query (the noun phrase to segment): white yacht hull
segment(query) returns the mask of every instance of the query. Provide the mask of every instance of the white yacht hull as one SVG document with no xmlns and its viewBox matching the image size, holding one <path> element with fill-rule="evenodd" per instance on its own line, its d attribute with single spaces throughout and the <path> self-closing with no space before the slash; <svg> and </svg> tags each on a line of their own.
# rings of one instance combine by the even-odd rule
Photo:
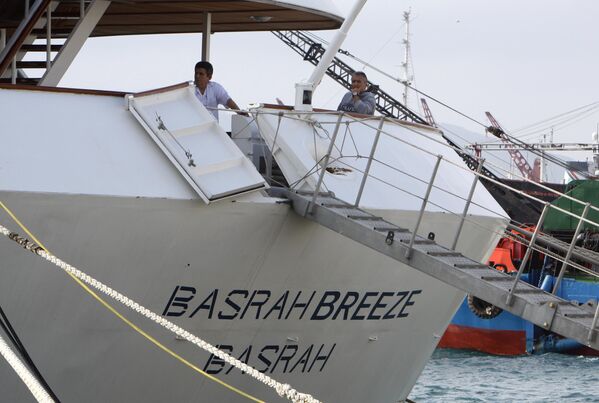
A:
<svg viewBox="0 0 599 403">
<path fill-rule="evenodd" d="M 227 159 L 212 160 L 229 154 L 228 137 L 211 122 L 211 133 L 187 135 L 203 125 L 188 101 L 174 104 L 163 101 L 171 96 L 160 91 L 156 97 L 157 113 L 148 112 L 143 126 L 132 114 L 121 96 L 16 89 L 0 91 L 2 126 L 0 154 L 0 198 L 53 254 L 145 306 L 272 377 L 326 402 L 392 402 L 406 398 L 465 294 L 295 214 L 290 207 L 260 190 L 205 205 L 189 181 L 194 174 L 202 186 L 211 174 L 226 175 L 214 184 L 240 187 Z M 121 321 L 60 270 L 6 239 L 0 239 L 0 302 L 42 374 L 63 402 L 247 401 L 242 396 L 205 377 L 163 351 Z M 277 401 L 275 392 L 195 347 L 115 302 L 109 301 L 141 328 L 188 361 L 225 382 L 265 401 Z M 456 248 L 472 258 L 483 262 L 495 245 L 504 221 L 474 205 Z M 414 226 L 420 203 L 401 192 L 389 193 L 374 179 L 365 188 L 366 207 L 408 229 Z M 314 132 L 308 125 L 290 125 L 286 118 L 278 141 L 302 142 L 274 156 L 292 163 L 295 151 L 303 159 L 294 167 L 309 166 Z M 436 242 L 451 246 L 460 215 L 428 209 L 418 231 L 422 234 L 435 233 Z M 415 156 L 400 142 L 385 138 L 383 154 L 428 178 L 435 161 Z M 0 361 L 0 386 L 5 401 L 28 401 L 29 392 L 4 361 Z M 453 191 L 468 190 L 471 177 L 453 165 L 444 162 L 443 183 Z M 326 188 L 348 197 L 361 180 L 356 172 L 346 176 L 326 176 Z M 197 167 L 160 149 L 165 144 L 174 145 L 173 150 L 189 146 Z M 366 155 L 374 134 L 357 128 L 352 137 Z M 417 191 L 422 187 L 373 165 L 373 172 Z M 444 151 L 449 159 L 459 158 L 441 147 L 435 132 L 433 140 L 412 136 L 426 149 Z M 159 143 L 146 129 L 161 120 L 174 131 L 168 136 L 158 127 Z M 0 210 L 0 224 L 25 235 L 6 212 Z M 472 199 L 481 206 L 492 206 L 487 194 L 479 188 Z M 273 116 L 263 114 L 260 125 L 268 138 Z M 431 200 L 437 204 L 447 200 L 436 187 Z M 23 111 L 36 110 L 36 119 L 23 119 Z M 464 201 L 453 201 L 452 210 L 461 211 Z M 389 129 L 402 132 L 410 129 L 390 124 Z M 190 142 L 194 139 L 214 142 L 211 146 Z M 491 228 L 491 232 L 482 231 L 478 224 Z M 180 143 L 168 143 L 177 135 Z"/>
<path fill-rule="evenodd" d="M 246 202 L 222 202 L 207 206 L 195 200 L 113 197 L 2 191 L 0 197 L 52 253 L 133 299 L 278 380 L 327 402 L 401 401 L 406 398 L 465 294 L 294 214 L 286 204 Z M 0 303 L 45 378 L 62 401 L 110 402 L 149 402 L 178 401 L 232 402 L 248 400 L 190 369 L 146 340 L 87 294 L 67 274 L 5 238 L 0 240 Z M 275 392 L 195 347 L 113 301 L 108 301 L 136 324 L 195 365 L 243 391 L 266 401 L 278 401 Z M 0 360 L 0 383 L 4 401 L 27 401 L 31 395 L 5 362 Z M 469 246 L 471 257 L 482 260 L 493 239 L 465 229 L 461 243 Z M 451 239 L 447 215 L 439 214 L 424 221 L 424 229 L 436 232 L 441 244 Z M 399 220 L 413 221 L 414 212 L 387 212 Z M 23 233 L 4 211 L 0 218 L 12 231 Z M 499 221 L 481 216 L 477 222 L 499 226 Z"/>
</svg>

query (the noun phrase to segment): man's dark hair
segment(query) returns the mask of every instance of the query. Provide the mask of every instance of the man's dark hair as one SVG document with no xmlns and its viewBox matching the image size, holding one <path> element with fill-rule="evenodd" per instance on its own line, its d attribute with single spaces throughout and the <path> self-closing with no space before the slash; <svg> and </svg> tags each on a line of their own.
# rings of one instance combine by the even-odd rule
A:
<svg viewBox="0 0 599 403">
<path fill-rule="evenodd" d="M 196 62 L 195 69 L 196 71 L 201 68 L 205 69 L 208 75 L 211 76 L 213 73 L 213 68 L 212 64 L 206 61 L 201 61 L 197 63 Z"/>
<path fill-rule="evenodd" d="M 363 78 L 367 81 L 368 81 L 367 75 L 362 71 L 359 71 L 355 72 L 351 75 L 355 75 L 359 76 Z"/>
</svg>

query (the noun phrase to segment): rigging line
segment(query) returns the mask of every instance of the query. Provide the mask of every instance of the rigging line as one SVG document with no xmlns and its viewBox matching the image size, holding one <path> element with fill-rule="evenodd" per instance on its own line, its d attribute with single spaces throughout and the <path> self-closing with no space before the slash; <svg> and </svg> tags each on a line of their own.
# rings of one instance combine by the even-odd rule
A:
<svg viewBox="0 0 599 403">
<path fill-rule="evenodd" d="M 431 137 L 407 126 L 404 129 L 426 138 L 431 141 L 453 150 L 458 154 L 466 152 L 455 145 L 451 145 L 449 140 L 445 139 L 441 140 Z M 567 199 L 579 204 L 584 205 L 585 203 L 565 193 L 561 193 L 542 184 L 533 181 L 521 175 L 514 175 L 527 183 L 531 183 L 539 188 L 558 194 Z M 433 152 L 423 147 L 419 146 L 401 138 L 392 135 L 388 132 L 381 130 L 381 133 L 384 134 L 394 141 L 400 142 L 406 145 L 429 155 L 436 156 Z M 519 193 L 521 193 L 516 189 L 503 183 L 496 179 L 483 173 L 477 176 L 485 178 L 488 181 L 506 189 Z M 582 220 L 592 225 L 599 226 L 599 223 L 593 221 L 589 219 L 580 217 L 561 208 L 557 207 L 552 207 L 556 210 L 568 215 Z M 470 168 L 447 159 L 444 160 L 450 164 L 460 169 L 469 172 L 473 172 Z M 362 120 L 358 120 L 350 115 L 348 117 L 361 124 L 373 130 L 378 130 L 376 127 Z M 542 204 L 546 202 L 531 195 L 523 195 L 524 197 Z M 594 210 L 599 212 L 599 207 L 590 206 Z M 496 165 L 490 164 L 500 170 L 502 169 Z"/>
<path fill-rule="evenodd" d="M 479 121 L 465 114 L 432 96 L 417 89 L 413 86 L 405 81 L 399 78 L 395 77 L 372 65 L 366 61 L 357 57 L 353 55 L 349 52 L 344 50 L 340 50 L 339 54 L 340 53 L 353 59 L 363 64 L 367 67 L 399 83 L 408 87 L 419 94 L 426 97 L 431 100 L 449 109 L 465 118 L 470 120 L 486 128 L 487 126 Z"/>
<path fill-rule="evenodd" d="M 0 325 L 24 360 L 27 365 L 42 386 L 55 402 L 60 403 L 60 401 L 39 370 L 31 358 L 18 336 L 1 306 L 0 307 Z"/>
<path fill-rule="evenodd" d="M 562 113 L 547 119 L 533 123 L 527 126 L 522 127 L 512 131 L 513 133 L 517 133 L 536 126 L 552 120 L 578 111 L 578 110 L 582 109 L 596 105 L 599 105 L 599 101 L 596 101 L 589 104 L 581 106 L 571 110 Z"/>
<path fill-rule="evenodd" d="M 179 361 L 209 379 L 240 395 L 258 403 L 266 403 L 261 400 L 207 373 L 181 356 L 174 352 L 144 331 L 125 317 L 111 305 L 107 302 L 72 273 L 66 272 L 70 277 L 89 294 L 102 305 L 135 331 L 159 348 Z M 19 219 L 13 213 L 0 199 L 0 206 L 30 238 L 46 252 L 51 253 Z"/>
<path fill-rule="evenodd" d="M 487 150 L 481 150 L 481 152 L 484 151 L 486 158 L 491 157 L 503 163 L 510 164 L 513 162 L 509 156 L 505 156 L 506 153 L 502 152 L 495 152 Z M 459 138 L 468 144 L 473 144 L 470 139 L 464 138 L 454 131 L 442 125 L 438 125 L 444 132 L 450 133 Z M 475 157 L 471 151 L 465 148 L 463 152 L 467 153 L 473 157 Z"/>
<path fill-rule="evenodd" d="M 510 142 L 522 146 L 524 150 L 529 152 L 539 157 L 544 158 L 563 168 L 577 172 L 584 176 L 588 177 L 589 173 L 577 168 L 573 168 L 568 165 L 567 162 L 552 154 L 544 152 L 540 150 L 535 149 L 526 143 L 516 138 L 511 137 L 506 134 L 506 135 Z"/>
<path fill-rule="evenodd" d="M 171 332 L 219 358 L 228 364 L 232 365 L 265 385 L 274 389 L 279 396 L 287 398 L 295 403 L 320 403 L 318 400 L 307 394 L 301 393 L 294 389 L 288 384 L 284 384 L 277 381 L 227 353 L 194 335 L 172 322 L 157 314 L 71 265 L 48 252 L 38 245 L 17 233 L 12 232 L 0 224 L 0 233 L 27 250 L 51 263 L 64 271 L 73 275 L 90 286 L 104 293 L 127 307 Z"/>
<path fill-rule="evenodd" d="M 599 105 L 595 105 L 597 106 L 590 107 L 585 110 L 579 111 L 573 116 L 569 116 L 553 123 L 547 127 L 543 127 L 538 129 L 533 129 L 529 130 L 524 133 L 516 137 L 520 138 L 529 137 L 545 131 L 551 129 L 557 128 L 562 129 L 576 122 L 596 113 Z"/>
<path fill-rule="evenodd" d="M 578 115 L 566 121 L 561 122 L 551 127 L 551 129 L 555 129 L 555 131 L 562 130 L 575 124 L 592 116 L 598 112 L 595 110 L 587 110 L 589 111 L 582 112 Z M 547 129 L 541 129 L 522 136 L 520 137 L 527 137 L 525 138 L 533 137 L 541 133 L 546 132 Z"/>
<path fill-rule="evenodd" d="M 518 138 L 510 135 L 504 131 L 503 133 L 509 142 L 513 144 L 521 146 L 523 151 L 527 151 L 540 158 L 544 158 L 565 169 L 574 171 L 588 178 L 589 173 L 577 168 L 573 168 L 569 166 L 567 162 L 552 154 L 550 154 L 542 150 L 535 149 L 530 145 Z"/>
</svg>

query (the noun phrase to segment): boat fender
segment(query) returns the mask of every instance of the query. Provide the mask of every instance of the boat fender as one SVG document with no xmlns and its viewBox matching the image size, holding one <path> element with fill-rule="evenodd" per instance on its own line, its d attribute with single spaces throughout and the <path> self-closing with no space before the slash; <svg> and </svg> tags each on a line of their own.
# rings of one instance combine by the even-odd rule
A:
<svg viewBox="0 0 599 403">
<path fill-rule="evenodd" d="M 484 319 L 491 319 L 497 317 L 502 311 L 502 309 L 491 304 L 468 293 L 467 300 L 468 306 L 471 311 L 478 317 Z"/>
</svg>

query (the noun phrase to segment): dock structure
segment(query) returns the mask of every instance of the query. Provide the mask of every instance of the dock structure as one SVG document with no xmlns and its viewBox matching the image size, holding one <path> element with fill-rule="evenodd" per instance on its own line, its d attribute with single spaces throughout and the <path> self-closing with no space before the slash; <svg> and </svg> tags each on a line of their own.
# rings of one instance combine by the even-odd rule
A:
<svg viewBox="0 0 599 403">
<path fill-rule="evenodd" d="M 547 330 L 577 341 L 594 349 L 599 349 L 599 341 L 596 335 L 597 311 L 586 305 L 578 305 L 520 280 L 518 276 L 514 277 L 468 258 L 457 251 L 441 246 L 433 240 L 421 237 L 409 230 L 398 226 L 337 198 L 330 192 L 318 192 L 286 190 L 284 194 L 292 203 L 293 208 L 296 213 L 393 259 L 408 265 L 417 270 L 475 296 Z"/>
</svg>

